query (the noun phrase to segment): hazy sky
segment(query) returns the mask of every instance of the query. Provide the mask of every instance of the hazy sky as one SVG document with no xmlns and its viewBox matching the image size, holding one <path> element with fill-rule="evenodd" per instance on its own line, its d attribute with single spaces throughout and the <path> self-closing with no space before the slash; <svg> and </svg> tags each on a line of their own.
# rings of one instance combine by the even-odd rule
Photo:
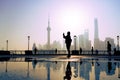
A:
<svg viewBox="0 0 120 80">
<path fill-rule="evenodd" d="M 89 29 L 89 39 L 93 41 L 94 37 L 94 18 L 98 18 L 99 34 L 99 38 L 104 41 L 105 37 L 111 37 L 115 39 L 116 42 L 116 36 L 120 34 L 120 0 L 0 0 L 0 49 L 6 48 L 6 40 L 10 41 L 9 42 L 9 49 L 27 49 L 27 40 L 28 42 L 27 36 L 30 36 L 30 44 L 31 48 L 34 42 L 38 45 L 39 44 L 45 44 L 47 41 L 47 36 L 48 16 L 49 13 L 50 17 L 51 37 L 51 44 L 54 40 L 61 41 L 62 44 L 63 38 L 62 36 L 63 32 L 71 31 L 72 38 L 75 35 L 79 36 L 77 35 L 83 34 L 85 29 Z"/>
</svg>

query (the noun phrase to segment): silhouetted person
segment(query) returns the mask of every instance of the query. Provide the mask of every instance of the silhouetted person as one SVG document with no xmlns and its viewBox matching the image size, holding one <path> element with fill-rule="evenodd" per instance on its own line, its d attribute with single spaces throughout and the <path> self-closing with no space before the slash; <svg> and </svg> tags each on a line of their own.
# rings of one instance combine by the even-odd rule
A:
<svg viewBox="0 0 120 80">
<path fill-rule="evenodd" d="M 35 46 L 35 55 L 37 52 L 37 48 Z"/>
<path fill-rule="evenodd" d="M 111 54 L 111 43 L 110 45 L 109 41 L 107 41 L 107 51 L 110 56 Z"/>
<path fill-rule="evenodd" d="M 33 50 L 33 54 L 36 54 L 37 52 L 37 48 L 35 43 L 34 43 L 32 48 Z"/>
<path fill-rule="evenodd" d="M 55 52 L 57 55 L 57 49 L 56 47 Z"/>
<path fill-rule="evenodd" d="M 80 55 L 82 52 L 82 48 L 80 48 Z"/>
<path fill-rule="evenodd" d="M 65 77 L 64 75 L 64 80 L 67 79 L 67 80 L 71 80 L 72 73 L 71 70 L 70 62 L 69 61 L 66 68 Z"/>
<path fill-rule="evenodd" d="M 116 55 L 116 48 L 114 48 L 114 55 Z"/>
<path fill-rule="evenodd" d="M 91 50 L 92 54 L 93 56 L 93 46 Z"/>
<path fill-rule="evenodd" d="M 63 32 L 63 37 L 65 40 L 66 46 L 68 53 L 68 57 L 70 57 L 70 48 L 72 40 L 70 34 L 70 32 L 68 30 L 66 37 L 64 33 Z"/>
<path fill-rule="evenodd" d="M 98 56 L 98 50 L 96 48 L 96 53 Z"/>
</svg>

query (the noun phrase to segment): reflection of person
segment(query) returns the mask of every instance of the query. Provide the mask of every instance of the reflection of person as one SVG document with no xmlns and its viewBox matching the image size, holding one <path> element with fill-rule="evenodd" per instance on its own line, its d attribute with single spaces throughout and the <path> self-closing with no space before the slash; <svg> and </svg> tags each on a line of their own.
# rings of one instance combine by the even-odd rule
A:
<svg viewBox="0 0 120 80">
<path fill-rule="evenodd" d="M 108 65 L 108 73 L 110 74 L 112 70 L 112 64 L 109 60 Z"/>
<path fill-rule="evenodd" d="M 35 69 L 37 62 L 37 60 L 35 59 L 33 60 L 32 61 L 33 69 Z"/>
<path fill-rule="evenodd" d="M 98 50 L 96 48 L 96 54 L 98 54 Z"/>
<path fill-rule="evenodd" d="M 64 77 L 64 80 L 67 79 L 67 80 L 71 80 L 72 73 L 71 70 L 70 62 L 68 62 L 66 69 L 65 75 L 66 74 Z"/>
<path fill-rule="evenodd" d="M 63 37 L 65 40 L 66 46 L 68 53 L 68 57 L 70 57 L 70 48 L 72 40 L 70 34 L 70 32 L 68 30 L 66 37 L 64 33 L 63 32 Z"/>
</svg>

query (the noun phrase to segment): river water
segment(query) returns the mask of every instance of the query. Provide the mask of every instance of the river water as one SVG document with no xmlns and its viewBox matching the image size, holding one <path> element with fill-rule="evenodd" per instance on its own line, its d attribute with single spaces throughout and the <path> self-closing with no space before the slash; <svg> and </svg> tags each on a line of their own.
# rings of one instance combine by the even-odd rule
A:
<svg viewBox="0 0 120 80">
<path fill-rule="evenodd" d="M 50 57 L 28 58 L 23 57 L 13 58 L 15 57 L 9 58 L 0 58 L 0 80 L 119 80 L 120 74 L 120 63 L 119 59 L 111 58 L 100 58 L 80 57 L 76 57 L 66 58 L 66 56 L 62 56 L 52 57 L 48 56 Z"/>
</svg>

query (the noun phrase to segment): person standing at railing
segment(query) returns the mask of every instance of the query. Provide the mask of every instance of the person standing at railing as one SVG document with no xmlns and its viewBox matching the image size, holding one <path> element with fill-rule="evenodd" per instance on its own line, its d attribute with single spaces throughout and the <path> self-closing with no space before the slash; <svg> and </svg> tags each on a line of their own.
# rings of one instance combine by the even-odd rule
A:
<svg viewBox="0 0 120 80">
<path fill-rule="evenodd" d="M 70 32 L 68 30 L 66 37 L 64 33 L 63 32 L 63 37 L 65 40 L 66 46 L 68 53 L 68 57 L 72 56 L 70 54 L 70 48 L 72 40 L 70 34 Z"/>
<path fill-rule="evenodd" d="M 82 48 L 80 46 L 80 54 L 82 54 Z"/>
<path fill-rule="evenodd" d="M 35 43 L 34 42 L 32 49 L 33 49 L 32 53 L 35 54 L 37 53 L 37 48 Z"/>
<path fill-rule="evenodd" d="M 93 50 L 94 52 L 93 45 L 91 50 L 92 54 L 93 56 Z"/>
<path fill-rule="evenodd" d="M 111 45 L 109 41 L 107 41 L 107 51 L 110 56 L 111 54 Z"/>
</svg>

